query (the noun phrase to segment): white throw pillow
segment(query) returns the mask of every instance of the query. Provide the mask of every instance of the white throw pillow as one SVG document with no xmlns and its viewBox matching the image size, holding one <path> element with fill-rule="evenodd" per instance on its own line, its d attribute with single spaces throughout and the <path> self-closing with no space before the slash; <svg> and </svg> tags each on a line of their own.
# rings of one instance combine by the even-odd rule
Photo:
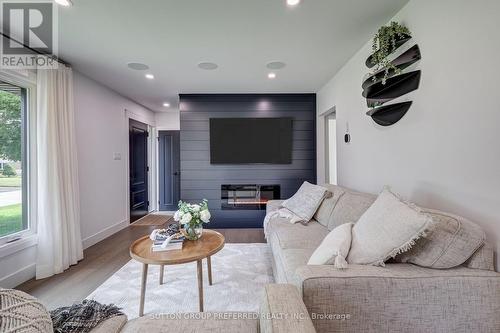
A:
<svg viewBox="0 0 500 333">
<path fill-rule="evenodd" d="M 333 264 L 335 268 L 340 268 L 338 269 L 346 268 L 347 264 L 345 259 L 348 255 L 351 244 L 351 231 L 354 224 L 352 223 L 345 223 L 335 228 L 326 236 L 318 247 L 311 256 L 307 264 L 310 265 L 320 265 Z"/>
<path fill-rule="evenodd" d="M 331 193 L 324 187 L 311 184 L 306 181 L 301 186 L 297 192 L 290 198 L 284 201 L 281 206 L 285 208 L 292 213 L 295 217 L 290 219 L 291 223 L 304 222 L 309 222 L 316 212 L 326 195 Z"/>
<path fill-rule="evenodd" d="M 372 205 L 361 217 L 352 229 L 352 239 L 351 248 L 347 259 L 348 263 L 384 266 L 384 262 L 390 258 L 407 251 L 414 245 L 416 240 L 425 235 L 425 233 L 430 227 L 432 223 L 432 219 L 429 215 L 422 213 L 418 207 L 403 201 L 386 187 L 380 194 L 376 200 Z"/>
</svg>

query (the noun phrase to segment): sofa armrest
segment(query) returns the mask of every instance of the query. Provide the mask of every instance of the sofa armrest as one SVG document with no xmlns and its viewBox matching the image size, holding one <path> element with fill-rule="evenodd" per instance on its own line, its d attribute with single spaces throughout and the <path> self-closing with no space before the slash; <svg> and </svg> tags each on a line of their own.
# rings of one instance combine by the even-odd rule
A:
<svg viewBox="0 0 500 333">
<path fill-rule="evenodd" d="M 89 332 L 91 333 L 116 333 L 120 332 L 122 328 L 127 322 L 127 316 L 125 315 L 118 315 L 120 316 L 115 316 L 105 320 L 104 321 L 100 323 Z"/>
<path fill-rule="evenodd" d="M 272 284 L 265 287 L 261 302 L 260 317 L 260 333 L 286 333 L 290 332 L 301 333 L 315 333 L 316 331 L 300 295 L 296 287 L 288 284 Z"/>
<path fill-rule="evenodd" d="M 268 214 L 271 212 L 275 211 L 279 209 L 281 204 L 284 200 L 268 200 L 266 204 L 266 214 Z"/>
</svg>

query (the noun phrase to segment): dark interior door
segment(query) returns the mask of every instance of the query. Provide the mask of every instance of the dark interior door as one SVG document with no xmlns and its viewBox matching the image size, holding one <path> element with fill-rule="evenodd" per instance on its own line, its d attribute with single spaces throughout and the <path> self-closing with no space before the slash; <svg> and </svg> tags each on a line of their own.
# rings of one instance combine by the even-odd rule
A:
<svg viewBox="0 0 500 333">
<path fill-rule="evenodd" d="M 147 148 L 148 146 L 148 129 L 147 125 L 134 120 L 130 119 L 129 124 L 129 150 L 130 182 L 130 221 L 132 222 L 148 214 L 149 210 L 148 185 L 148 171 L 149 173 Z"/>
<path fill-rule="evenodd" d="M 172 211 L 177 210 L 177 205 L 180 198 L 180 146 L 179 131 L 160 131 L 159 136 L 159 210 L 166 211 Z"/>
</svg>

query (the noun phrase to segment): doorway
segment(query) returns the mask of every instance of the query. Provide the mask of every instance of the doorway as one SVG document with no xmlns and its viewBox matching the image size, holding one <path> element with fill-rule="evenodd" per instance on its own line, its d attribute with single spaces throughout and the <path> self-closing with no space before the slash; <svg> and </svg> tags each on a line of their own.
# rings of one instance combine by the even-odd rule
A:
<svg viewBox="0 0 500 333">
<path fill-rule="evenodd" d="M 180 199 L 180 131 L 159 131 L 159 211 L 173 211 L 177 210 L 177 206 Z"/>
<path fill-rule="evenodd" d="M 332 108 L 330 112 L 326 114 L 324 118 L 325 122 L 325 160 L 326 182 L 330 184 L 337 184 L 337 144 L 336 115 L 335 108 Z"/>
<path fill-rule="evenodd" d="M 148 175 L 149 171 L 148 160 L 148 138 L 149 134 L 147 125 L 136 120 L 130 119 L 129 122 L 129 166 L 130 188 L 130 223 L 133 222 L 149 213 L 149 198 Z"/>
</svg>

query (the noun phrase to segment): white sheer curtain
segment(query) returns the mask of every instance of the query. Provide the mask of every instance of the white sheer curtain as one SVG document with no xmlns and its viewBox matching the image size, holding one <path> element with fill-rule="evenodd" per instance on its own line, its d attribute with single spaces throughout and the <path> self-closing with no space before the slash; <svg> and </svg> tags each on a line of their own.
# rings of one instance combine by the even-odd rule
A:
<svg viewBox="0 0 500 333">
<path fill-rule="evenodd" d="M 37 177 L 37 232 L 38 236 L 36 274 L 37 279 L 43 278 L 60 273 L 83 258 L 82 244 L 80 230 L 79 193 L 76 151 L 73 97 L 73 82 L 71 69 L 61 65 L 59 69 L 51 70 L 39 70 L 37 74 Z"/>
</svg>

